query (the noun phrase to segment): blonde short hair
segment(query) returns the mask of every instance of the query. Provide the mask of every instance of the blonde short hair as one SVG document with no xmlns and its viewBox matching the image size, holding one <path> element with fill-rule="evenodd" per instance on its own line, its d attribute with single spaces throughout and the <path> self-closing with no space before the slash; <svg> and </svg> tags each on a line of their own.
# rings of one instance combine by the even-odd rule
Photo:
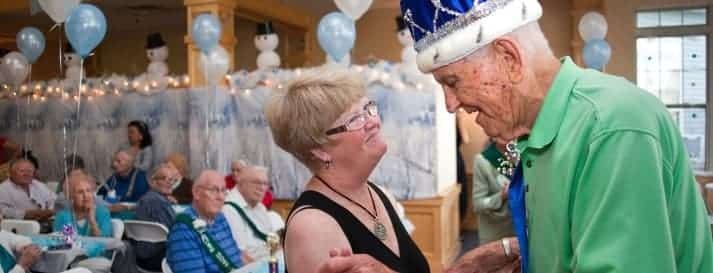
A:
<svg viewBox="0 0 713 273">
<path fill-rule="evenodd" d="M 314 159 L 309 151 L 329 142 L 325 131 L 348 109 L 366 95 L 365 88 L 358 74 L 332 68 L 319 68 L 304 72 L 289 83 L 284 91 L 275 92 L 270 98 L 265 108 L 266 117 L 272 132 L 274 142 L 281 148 L 294 156 L 308 167 L 313 165 Z"/>
<path fill-rule="evenodd" d="M 182 155 L 178 153 L 175 153 L 168 155 L 165 160 L 165 163 L 171 163 L 178 171 L 183 177 L 187 177 L 188 175 L 188 163 L 185 157 Z"/>
</svg>

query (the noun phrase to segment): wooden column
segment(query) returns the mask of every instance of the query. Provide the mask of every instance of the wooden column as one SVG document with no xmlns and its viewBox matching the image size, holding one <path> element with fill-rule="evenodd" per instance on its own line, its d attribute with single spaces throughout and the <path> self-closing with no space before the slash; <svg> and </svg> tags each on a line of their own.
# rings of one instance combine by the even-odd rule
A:
<svg viewBox="0 0 713 273">
<path fill-rule="evenodd" d="M 584 66 L 582 55 L 582 50 L 585 44 L 579 33 L 579 24 L 580 20 L 584 14 L 591 11 L 595 11 L 600 13 L 606 17 L 604 0 L 572 0 L 572 9 L 571 13 L 572 23 L 572 34 L 571 49 L 573 61 L 579 65 Z M 613 26 L 609 26 L 611 29 Z"/>
<path fill-rule="evenodd" d="M 191 28 L 194 18 L 201 14 L 207 13 L 215 15 L 220 21 L 222 26 L 222 35 L 219 43 L 228 53 L 230 60 L 230 71 L 234 66 L 234 52 L 237 41 L 235 36 L 234 25 L 234 11 L 238 0 L 183 0 L 187 10 L 187 33 L 184 38 L 187 48 L 188 74 L 191 79 L 191 86 L 201 86 L 205 83 L 199 65 L 200 51 L 193 42 L 191 35 Z"/>
</svg>

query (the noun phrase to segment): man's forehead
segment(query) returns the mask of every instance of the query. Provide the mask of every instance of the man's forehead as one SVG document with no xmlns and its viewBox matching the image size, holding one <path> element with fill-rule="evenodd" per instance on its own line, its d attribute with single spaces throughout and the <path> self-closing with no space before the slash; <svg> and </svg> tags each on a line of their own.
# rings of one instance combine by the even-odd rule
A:
<svg viewBox="0 0 713 273">
<path fill-rule="evenodd" d="M 22 170 L 29 170 L 34 169 L 34 166 L 28 161 L 23 161 L 25 160 L 21 161 L 20 161 L 15 164 L 15 169 Z"/>
</svg>

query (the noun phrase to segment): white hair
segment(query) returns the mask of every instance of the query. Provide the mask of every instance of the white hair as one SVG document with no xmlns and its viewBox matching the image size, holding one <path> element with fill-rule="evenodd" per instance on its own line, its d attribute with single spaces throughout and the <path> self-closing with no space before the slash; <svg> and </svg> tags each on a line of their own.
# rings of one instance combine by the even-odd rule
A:
<svg viewBox="0 0 713 273">
<path fill-rule="evenodd" d="M 542 55 L 552 55 L 552 50 L 551 50 L 548 42 L 537 21 L 535 21 L 522 26 L 503 36 L 505 37 L 509 37 L 515 40 L 524 52 L 523 56 L 526 62 L 530 63 L 535 62 L 532 60 Z M 472 53 L 468 58 L 473 58 L 482 59 L 490 54 L 492 49 L 492 42 Z"/>
</svg>

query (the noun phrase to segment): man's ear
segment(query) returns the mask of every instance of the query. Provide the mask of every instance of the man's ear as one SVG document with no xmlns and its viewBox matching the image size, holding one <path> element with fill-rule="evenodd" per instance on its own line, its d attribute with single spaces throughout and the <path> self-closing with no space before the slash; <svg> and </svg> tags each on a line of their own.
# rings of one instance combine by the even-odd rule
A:
<svg viewBox="0 0 713 273">
<path fill-rule="evenodd" d="M 524 77 L 524 68 L 522 49 L 518 43 L 513 39 L 509 37 L 501 37 L 492 42 L 492 47 L 495 52 L 498 64 L 500 67 L 502 72 L 507 74 L 509 80 L 513 83 L 518 83 L 522 81 Z"/>
<path fill-rule="evenodd" d="M 315 148 L 310 150 L 310 153 L 316 158 L 320 161 L 325 162 L 331 160 L 331 157 L 327 152 L 320 148 Z"/>
</svg>

